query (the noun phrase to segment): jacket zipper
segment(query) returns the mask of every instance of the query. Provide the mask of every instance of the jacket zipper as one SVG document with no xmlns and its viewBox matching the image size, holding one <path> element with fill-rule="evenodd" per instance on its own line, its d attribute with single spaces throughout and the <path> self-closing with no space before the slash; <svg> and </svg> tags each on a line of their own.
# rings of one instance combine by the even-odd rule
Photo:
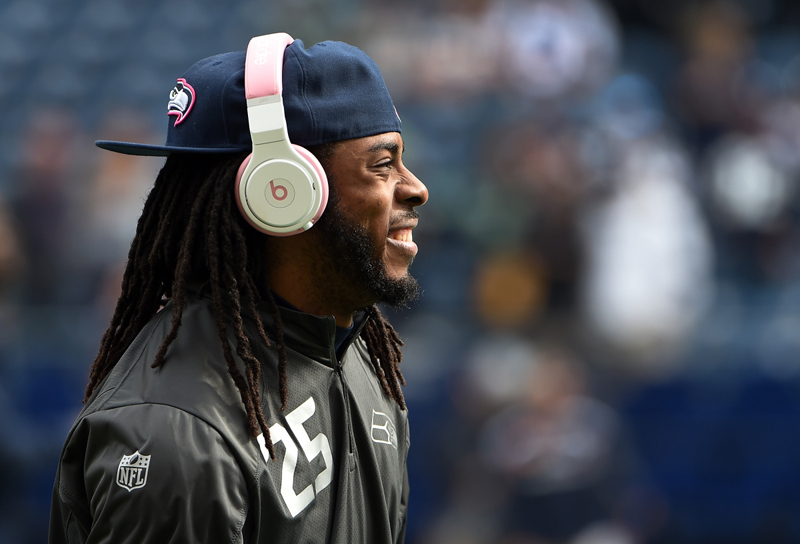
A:
<svg viewBox="0 0 800 544">
<path fill-rule="evenodd" d="M 349 447 L 349 453 L 351 457 L 354 452 L 354 440 L 351 417 L 349 402 L 349 390 L 344 375 L 341 361 L 336 360 L 336 371 L 342 385 L 342 390 L 344 405 Z M 348 467 L 352 470 L 352 466 Z"/>
<path fill-rule="evenodd" d="M 335 361 L 335 369 L 342 385 L 343 397 L 348 435 L 350 459 L 349 468 L 351 471 L 355 468 L 355 464 L 353 456 L 355 449 L 353 429 L 351 413 L 349 403 L 349 389 L 343 371 L 343 364 L 336 354 L 336 348 L 334 344 L 331 349 L 332 360 Z M 354 332 L 348 341 L 348 344 L 342 352 L 343 356 L 347 353 L 354 342 L 358 337 L 366 324 L 368 317 L 358 327 Z"/>
</svg>

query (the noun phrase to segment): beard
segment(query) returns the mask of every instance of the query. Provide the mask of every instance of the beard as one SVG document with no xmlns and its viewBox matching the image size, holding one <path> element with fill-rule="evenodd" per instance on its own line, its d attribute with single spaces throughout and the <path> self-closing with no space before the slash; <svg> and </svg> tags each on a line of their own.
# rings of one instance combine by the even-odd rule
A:
<svg viewBox="0 0 800 544">
<path fill-rule="evenodd" d="M 353 296 L 358 299 L 360 307 L 366 307 L 378 302 L 384 302 L 395 308 L 405 306 L 418 298 L 420 288 L 417 280 L 409 274 L 397 279 L 389 277 L 383 260 L 375 240 L 365 228 L 342 213 L 336 194 L 332 192 L 326 209 L 316 226 L 323 234 L 325 244 L 326 266 L 339 277 L 348 279 L 349 284 L 354 290 Z"/>
</svg>

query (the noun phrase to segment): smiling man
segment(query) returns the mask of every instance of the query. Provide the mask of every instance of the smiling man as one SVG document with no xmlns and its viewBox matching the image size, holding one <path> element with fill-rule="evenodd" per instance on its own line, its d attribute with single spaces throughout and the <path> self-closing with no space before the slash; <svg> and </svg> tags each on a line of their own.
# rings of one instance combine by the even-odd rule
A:
<svg viewBox="0 0 800 544">
<path fill-rule="evenodd" d="M 269 240 L 272 269 L 270 275 L 274 292 L 316 315 L 334 315 L 338 326 L 349 327 L 354 311 L 380 301 L 399 306 L 412 300 L 417 295 L 418 283 L 407 271 L 417 251 L 411 232 L 417 225 L 418 213 L 413 209 L 427 200 L 426 188 L 402 163 L 403 142 L 399 133 L 388 133 L 335 143 L 315 151 L 323 160 L 333 189 L 330 206 L 316 230 L 302 239 L 273 238 Z"/>
<path fill-rule="evenodd" d="M 411 236 L 428 189 L 404 166 L 400 121 L 376 64 L 359 49 L 334 41 L 308 47 L 283 35 L 275 67 L 254 73 L 275 40 L 254 39 L 247 53 L 227 53 L 197 62 L 180 78 L 169 96 L 167 140 L 165 146 L 101 141 L 98 146 L 117 152 L 168 157 L 146 202 L 129 255 L 118 305 L 91 370 L 84 408 L 70 432 L 62 452 L 54 489 L 50 542 L 328 542 L 367 543 L 402 542 L 406 527 L 408 426 L 399 367 L 401 340 L 374 305 L 383 302 L 399 307 L 417 296 L 418 286 L 408 269 L 418 249 Z M 252 91 L 257 78 L 277 72 L 277 92 Z M 273 219 L 295 205 L 302 210 L 295 224 Z M 277 163 L 301 174 L 259 175 Z"/>
</svg>

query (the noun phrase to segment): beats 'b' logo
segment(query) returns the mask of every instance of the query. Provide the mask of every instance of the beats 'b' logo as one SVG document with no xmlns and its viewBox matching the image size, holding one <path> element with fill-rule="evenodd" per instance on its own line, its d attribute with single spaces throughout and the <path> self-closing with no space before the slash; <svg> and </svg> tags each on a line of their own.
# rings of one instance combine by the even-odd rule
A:
<svg viewBox="0 0 800 544">
<path fill-rule="evenodd" d="M 265 194 L 267 200 L 271 206 L 278 208 L 284 208 L 288 206 L 293 202 L 295 195 L 295 190 L 291 183 L 284 179 L 277 178 L 270 181 L 266 189 Z"/>
<path fill-rule="evenodd" d="M 275 186 L 273 179 L 270 183 L 270 188 L 272 192 L 272 195 L 276 200 L 281 201 L 285 200 L 288 195 L 288 191 L 285 186 L 281 185 Z"/>
</svg>

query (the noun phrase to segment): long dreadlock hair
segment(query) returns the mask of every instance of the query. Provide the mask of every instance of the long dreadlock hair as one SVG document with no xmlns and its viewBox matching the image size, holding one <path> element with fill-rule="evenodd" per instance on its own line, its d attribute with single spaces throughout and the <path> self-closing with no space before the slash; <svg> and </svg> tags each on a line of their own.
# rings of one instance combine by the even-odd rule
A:
<svg viewBox="0 0 800 544">
<path fill-rule="evenodd" d="M 167 350 L 179 333 L 189 283 L 203 282 L 210 288 L 216 325 L 228 371 L 239 392 L 247 414 L 247 428 L 254 437 L 263 432 L 267 449 L 274 459 L 274 450 L 262 409 L 259 388 L 260 364 L 252 349 L 252 341 L 274 347 L 278 354 L 279 384 L 271 384 L 278 388 L 282 411 L 287 405 L 286 353 L 280 312 L 269 287 L 262 235 L 245 223 L 234 200 L 233 179 L 244 156 L 189 155 L 176 153 L 169 156 L 146 200 L 129 253 L 120 295 L 109 327 L 102 338 L 99 351 L 92 365 L 84 399 L 85 404 L 147 322 L 171 299 L 174 307 L 171 329 L 162 342 L 151 366 L 157 368 L 164 364 Z M 406 408 L 401 386 L 406 384 L 400 369 L 402 341 L 375 305 L 366 309 L 368 320 L 362 333 L 374 369 L 383 389 L 402 409 Z M 274 325 L 268 332 L 255 307 L 264 300 L 273 317 Z M 233 329 L 236 340 L 236 354 L 244 362 L 245 374 L 239 370 L 227 338 L 229 328 Z M 259 338 L 248 338 L 243 327 L 243 316 L 250 316 L 255 322 Z M 312 149 L 325 165 L 332 152 L 331 146 Z"/>
</svg>

